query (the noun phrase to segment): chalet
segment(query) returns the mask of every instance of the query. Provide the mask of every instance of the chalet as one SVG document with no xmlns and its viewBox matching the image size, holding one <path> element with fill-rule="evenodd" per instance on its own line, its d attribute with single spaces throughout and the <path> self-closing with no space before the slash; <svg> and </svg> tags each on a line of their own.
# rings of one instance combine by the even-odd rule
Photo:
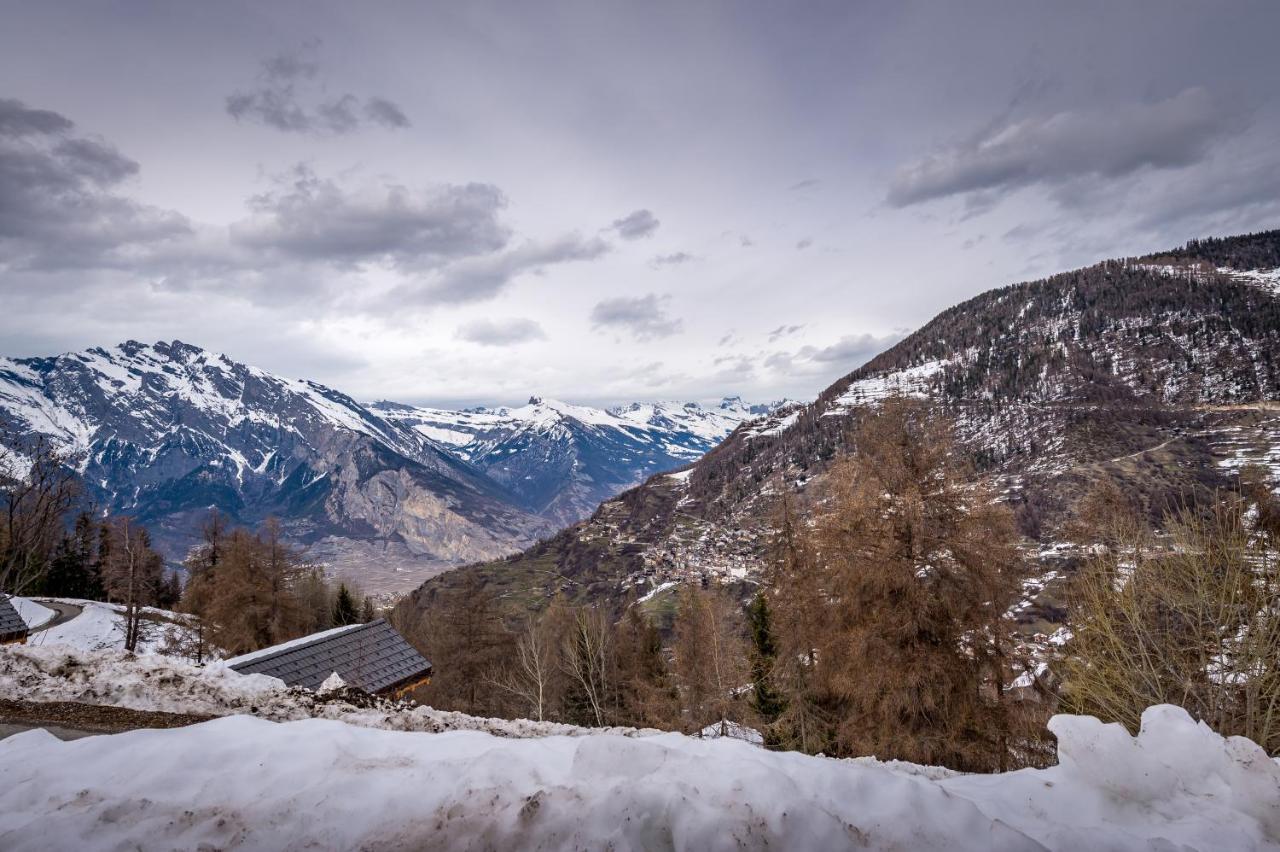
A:
<svg viewBox="0 0 1280 852">
<path fill-rule="evenodd" d="M 278 678 L 288 685 L 317 690 L 335 672 L 347 685 L 369 693 L 398 697 L 431 679 L 432 667 L 384 618 L 372 622 L 335 628 L 227 660 L 228 667 L 243 674 L 262 674 Z"/>
<path fill-rule="evenodd" d="M 25 644 L 30 629 L 23 618 L 6 595 L 0 593 L 0 645 L 11 644 Z"/>
</svg>

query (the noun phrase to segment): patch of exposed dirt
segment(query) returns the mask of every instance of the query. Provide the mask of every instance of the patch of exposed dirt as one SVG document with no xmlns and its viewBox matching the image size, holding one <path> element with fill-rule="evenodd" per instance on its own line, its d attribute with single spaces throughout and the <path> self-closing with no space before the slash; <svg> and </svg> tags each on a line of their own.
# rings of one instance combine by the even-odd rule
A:
<svg viewBox="0 0 1280 852">
<path fill-rule="evenodd" d="M 78 730 L 112 733 L 143 728 L 177 728 L 202 722 L 216 717 L 212 716 L 136 710 L 118 707 L 64 701 L 40 702 L 0 699 L 0 721 L 36 726 L 51 725 Z"/>
</svg>

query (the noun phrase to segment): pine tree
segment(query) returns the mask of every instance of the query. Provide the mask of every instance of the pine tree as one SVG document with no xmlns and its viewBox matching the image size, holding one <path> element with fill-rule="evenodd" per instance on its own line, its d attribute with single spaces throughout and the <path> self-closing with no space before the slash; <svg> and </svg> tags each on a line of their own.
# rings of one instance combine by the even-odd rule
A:
<svg viewBox="0 0 1280 852">
<path fill-rule="evenodd" d="M 785 706 L 783 698 L 773 684 L 773 669 L 776 661 L 777 647 L 772 625 L 772 619 L 765 591 L 760 591 L 747 609 L 752 642 L 752 654 L 751 667 L 753 690 L 752 706 L 767 728 L 777 722 Z"/>
<path fill-rule="evenodd" d="M 339 586 L 333 609 L 333 623 L 337 626 L 353 625 L 360 622 L 360 617 L 354 597 L 344 582 Z"/>
</svg>

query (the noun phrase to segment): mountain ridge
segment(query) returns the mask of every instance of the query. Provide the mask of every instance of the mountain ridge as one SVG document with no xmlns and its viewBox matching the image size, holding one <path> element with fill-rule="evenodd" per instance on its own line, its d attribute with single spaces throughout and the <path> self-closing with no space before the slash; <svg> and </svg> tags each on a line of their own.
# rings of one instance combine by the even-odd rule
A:
<svg viewBox="0 0 1280 852">
<path fill-rule="evenodd" d="M 1075 498 L 1104 476 L 1118 479 L 1156 516 L 1185 497 L 1228 486 L 1233 473 L 1247 462 L 1263 462 L 1280 476 L 1280 297 L 1271 283 L 1280 276 L 1267 262 L 1280 263 L 1280 230 L 1219 241 L 1202 241 L 1172 252 L 1105 262 L 1047 278 L 990 290 L 940 313 L 910 336 L 836 381 L 807 406 L 783 410 L 743 426 L 678 476 L 661 475 L 603 504 L 594 516 L 514 557 L 462 570 L 479 573 L 510 598 L 535 608 L 554 595 L 623 604 L 627 598 L 700 576 L 731 583 L 759 579 L 779 497 L 788 493 L 802 504 L 832 458 L 845 451 L 855 422 L 888 394 L 913 396 L 955 420 L 957 436 L 983 476 L 992 477 L 1012 506 L 1030 547 L 1051 545 Z M 428 582 L 400 605 L 407 614 L 421 613 L 463 574 Z M 1048 598 L 1027 604 L 1025 618 L 1053 620 Z M 1207 245 L 1212 255 L 1196 255 L 1197 245 Z"/>
<path fill-rule="evenodd" d="M 749 414 L 745 409 L 713 416 L 696 404 L 676 406 L 687 415 L 683 422 L 641 423 L 594 409 L 560 404 L 556 418 L 488 416 L 487 436 L 503 458 L 471 458 L 472 450 L 409 421 L 424 409 L 389 402 L 381 410 L 317 382 L 282 377 L 180 341 L 149 343 L 127 341 L 109 349 L 100 347 L 49 357 L 0 359 L 0 406 L 14 443 L 42 434 L 75 460 L 89 496 L 100 507 L 131 514 L 152 527 L 158 543 L 177 561 L 182 558 L 212 506 L 238 522 L 254 524 L 271 514 L 280 517 L 290 538 L 308 547 L 312 557 L 372 591 L 405 587 L 430 574 L 463 563 L 510 553 L 589 513 L 600 501 L 662 469 L 686 464 Z M 542 498 L 509 469 L 545 467 L 538 482 Z M 435 410 L 458 421 L 481 415 Z"/>
</svg>

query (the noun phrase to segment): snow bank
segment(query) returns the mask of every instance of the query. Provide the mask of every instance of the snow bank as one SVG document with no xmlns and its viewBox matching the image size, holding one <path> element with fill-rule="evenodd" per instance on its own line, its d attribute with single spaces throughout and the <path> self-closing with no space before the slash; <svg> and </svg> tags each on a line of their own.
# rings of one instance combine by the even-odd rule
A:
<svg viewBox="0 0 1280 852">
<path fill-rule="evenodd" d="M 597 736 L 505 740 L 473 731 L 430 735 L 362 729 L 323 719 L 277 725 L 242 715 L 182 729 L 142 731 L 63 742 L 40 730 L 1 740 L 0 848 L 226 848 L 711 849 L 910 849 L 914 850 L 1265 849 L 1280 843 L 1280 768 L 1249 742 L 1220 738 L 1173 707 L 1149 710 L 1138 738 L 1087 718 L 1056 717 L 1063 765 L 1002 775 L 929 777 L 908 767 L 775 753 L 732 740 L 702 740 L 669 734 L 640 739 Z"/>
<path fill-rule="evenodd" d="M 56 612 L 28 598 L 13 596 L 8 599 L 30 629 L 35 629 L 44 625 L 56 617 Z"/>
<path fill-rule="evenodd" d="M 46 647 L 28 646 L 0 646 L 0 698 L 31 701 L 71 701 L 152 711 L 215 716 L 246 713 L 275 721 L 292 721 L 313 718 L 333 719 L 362 727 L 421 732 L 477 730 L 503 737 L 576 736 L 605 733 L 627 736 L 649 736 L 658 731 L 627 728 L 588 729 L 560 723 L 480 718 L 461 713 L 372 698 L 355 690 L 332 690 L 322 695 L 303 689 L 286 687 L 281 680 L 260 674 L 243 675 L 216 661 L 201 668 L 164 655 L 134 655 L 114 650 L 85 651 L 65 646 Z"/>
</svg>

